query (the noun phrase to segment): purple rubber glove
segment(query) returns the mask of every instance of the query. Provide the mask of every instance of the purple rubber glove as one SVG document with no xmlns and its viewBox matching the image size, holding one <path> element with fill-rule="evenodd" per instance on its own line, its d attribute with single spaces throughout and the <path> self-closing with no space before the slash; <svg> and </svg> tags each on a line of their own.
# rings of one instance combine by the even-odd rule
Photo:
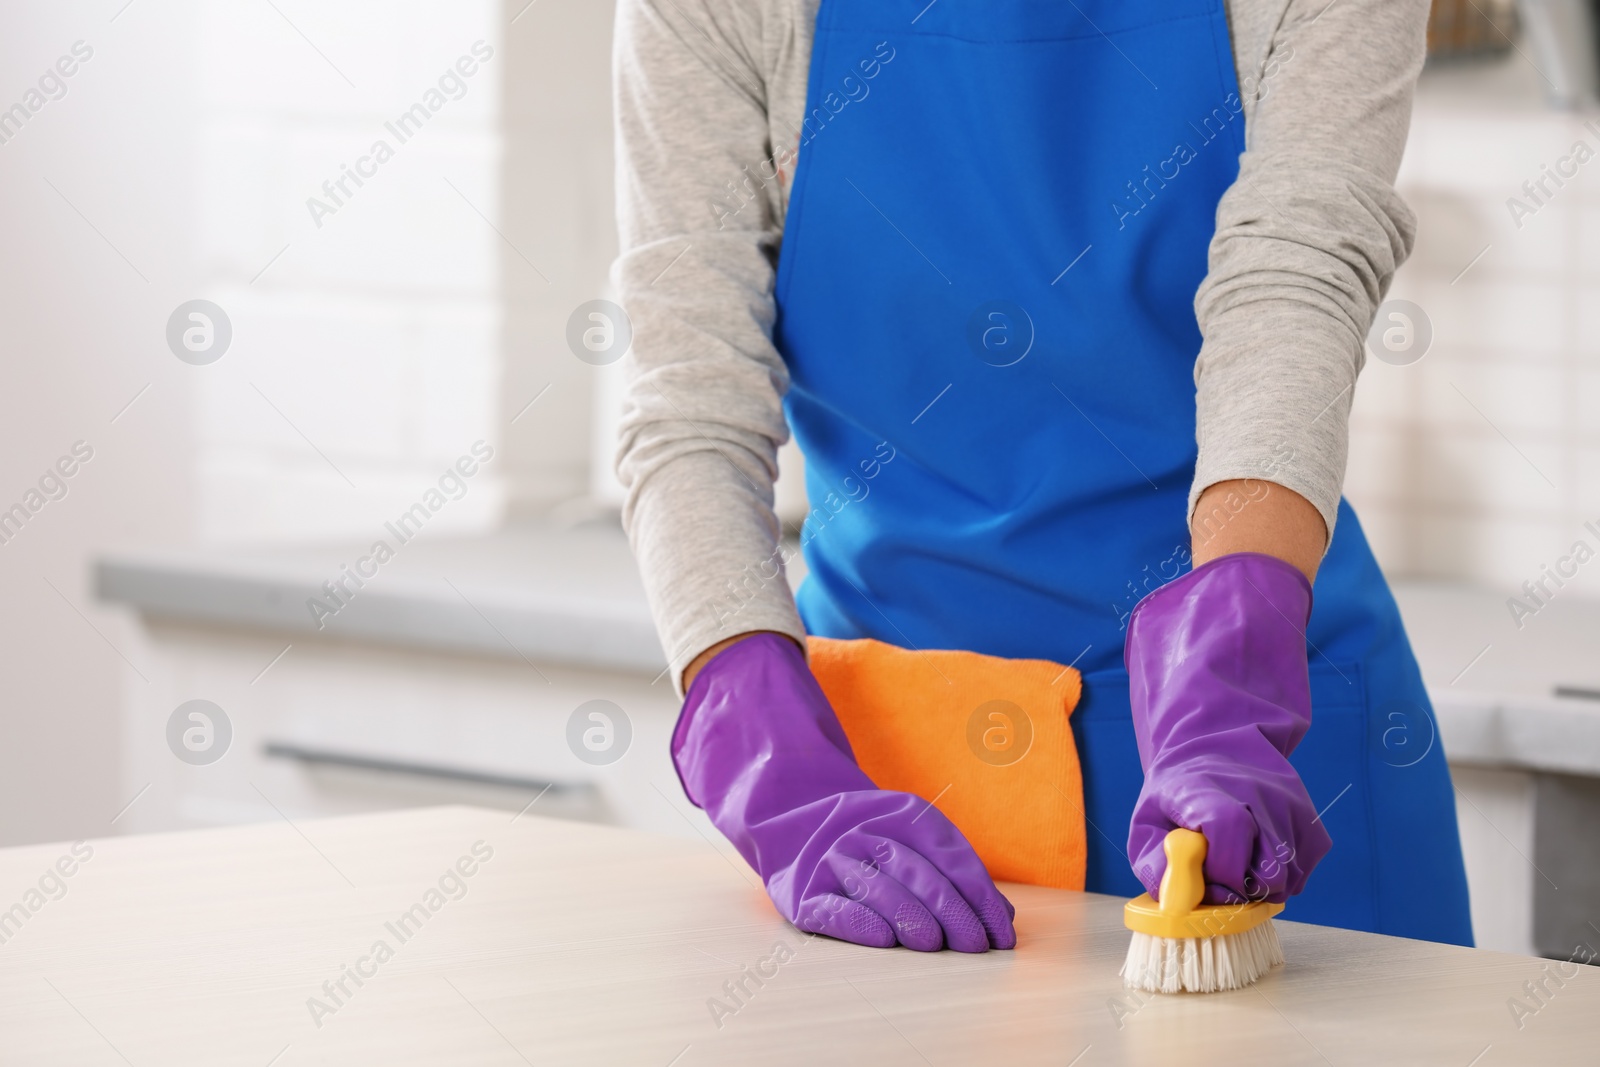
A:
<svg viewBox="0 0 1600 1067">
<path fill-rule="evenodd" d="M 1297 568 L 1268 555 L 1241 552 L 1217 558 L 1142 599 L 1130 617 L 1125 653 L 1133 720 L 1145 781 L 1131 821 L 1128 850 L 1135 874 L 1154 897 L 1166 867 L 1162 844 L 1168 831 L 1180 827 L 1203 832 L 1209 845 L 1204 865 L 1208 903 L 1231 903 L 1242 899 L 1281 902 L 1302 890 L 1310 873 L 1332 845 L 1301 779 L 1287 759 L 1309 728 L 1311 713 L 1305 631 L 1312 605 L 1311 585 Z"/>
<path fill-rule="evenodd" d="M 879 790 L 855 762 L 847 737 L 796 643 L 778 634 L 763 633 L 745 638 L 716 654 L 695 677 L 673 736 L 672 754 L 686 793 L 761 876 L 778 911 L 798 928 L 867 946 L 974 952 L 1014 947 L 1013 911 L 962 834 L 941 812 L 919 796 Z"/>
</svg>

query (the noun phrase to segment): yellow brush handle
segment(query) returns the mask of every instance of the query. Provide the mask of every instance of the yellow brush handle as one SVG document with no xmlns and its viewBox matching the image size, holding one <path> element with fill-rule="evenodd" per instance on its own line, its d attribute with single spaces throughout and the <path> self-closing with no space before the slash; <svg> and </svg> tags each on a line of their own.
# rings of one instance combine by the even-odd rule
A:
<svg viewBox="0 0 1600 1067">
<path fill-rule="evenodd" d="M 1128 902 L 1124 910 L 1125 926 L 1138 933 L 1168 939 L 1209 938 L 1219 935 L 1242 933 L 1263 923 L 1283 910 L 1283 904 L 1258 901 L 1219 905 L 1203 905 L 1206 888 L 1202 866 L 1208 851 L 1206 839 L 1198 832 L 1180 828 L 1170 831 L 1162 843 L 1168 864 L 1159 887 L 1159 903 L 1146 893 Z"/>
<path fill-rule="evenodd" d="M 1201 833 L 1179 827 L 1169 832 L 1164 841 L 1163 847 L 1167 860 L 1167 867 L 1160 884 L 1159 907 L 1162 914 L 1169 916 L 1184 915 L 1194 911 L 1203 901 L 1205 893 L 1203 863 L 1207 853 L 1207 841 Z"/>
</svg>

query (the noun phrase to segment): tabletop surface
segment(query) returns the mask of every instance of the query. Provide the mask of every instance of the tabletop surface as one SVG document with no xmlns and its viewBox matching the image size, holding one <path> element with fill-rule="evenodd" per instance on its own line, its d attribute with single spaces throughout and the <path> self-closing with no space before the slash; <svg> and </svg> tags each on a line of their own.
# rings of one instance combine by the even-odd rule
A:
<svg viewBox="0 0 1600 1067">
<path fill-rule="evenodd" d="M 1453 1067 L 1593 1062 L 1600 1031 L 1600 972 L 1584 967 L 1279 921 L 1288 964 L 1246 992 L 1152 997 L 1123 991 L 1117 973 L 1128 943 L 1117 898 L 1008 885 L 1018 912 L 1019 948 L 980 955 L 872 950 L 801 934 L 776 917 L 750 870 L 718 845 L 470 808 L 452 807 L 0 850 L 0 1006 L 0 1064 L 100 1065 L 515 1064 L 1025 1064 L 1447 1064 Z"/>
</svg>

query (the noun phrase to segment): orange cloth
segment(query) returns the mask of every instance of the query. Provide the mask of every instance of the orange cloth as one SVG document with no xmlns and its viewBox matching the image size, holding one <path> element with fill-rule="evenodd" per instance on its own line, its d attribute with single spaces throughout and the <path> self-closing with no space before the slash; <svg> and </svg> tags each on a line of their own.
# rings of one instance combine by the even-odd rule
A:
<svg viewBox="0 0 1600 1067">
<path fill-rule="evenodd" d="M 1069 719 L 1082 691 L 1079 672 L 1050 661 L 1005 659 L 964 651 L 910 651 L 869 639 L 847 640 L 808 638 L 810 665 L 837 714 L 862 769 L 880 788 L 911 793 L 932 801 L 966 836 L 994 879 L 1081 890 L 1085 883 L 1086 847 L 1081 771 Z"/>
</svg>

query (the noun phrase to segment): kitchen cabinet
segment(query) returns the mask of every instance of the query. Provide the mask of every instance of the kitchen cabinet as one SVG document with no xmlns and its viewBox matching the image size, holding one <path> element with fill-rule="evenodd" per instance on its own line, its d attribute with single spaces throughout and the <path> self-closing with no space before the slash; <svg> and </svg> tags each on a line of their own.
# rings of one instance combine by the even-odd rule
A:
<svg viewBox="0 0 1600 1067">
<path fill-rule="evenodd" d="M 663 797 L 682 795 L 667 752 L 678 705 L 621 530 L 605 528 L 543 528 L 478 539 L 421 541 L 407 547 L 345 602 L 321 627 L 306 603 L 329 598 L 322 583 L 337 578 L 352 555 L 344 546 L 253 554 L 219 551 L 119 557 L 101 561 L 96 580 L 102 597 L 137 606 L 143 625 L 122 715 L 124 810 L 116 827 L 132 832 L 464 802 L 517 811 L 537 797 L 540 812 L 691 836 L 712 830 L 700 812 L 674 813 Z M 206 700 L 227 723 L 226 750 L 209 761 L 182 758 L 174 747 L 171 723 L 181 706 Z M 607 753 L 585 748 L 584 737 L 611 741 Z M 589 715 L 597 707 L 607 720 L 603 731 Z"/>
</svg>

